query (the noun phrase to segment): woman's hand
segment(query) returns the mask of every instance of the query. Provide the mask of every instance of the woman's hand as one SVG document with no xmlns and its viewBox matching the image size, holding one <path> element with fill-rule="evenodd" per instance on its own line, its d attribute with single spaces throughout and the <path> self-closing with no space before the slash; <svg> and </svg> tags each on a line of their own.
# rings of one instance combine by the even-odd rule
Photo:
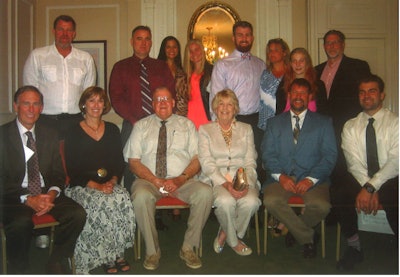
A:
<svg viewBox="0 0 400 277">
<path fill-rule="evenodd" d="M 239 199 L 245 196 L 248 192 L 248 188 L 245 189 L 241 191 L 238 191 L 233 188 L 233 184 L 232 183 L 228 181 L 221 185 L 226 189 L 230 192 L 230 193 L 235 199 Z"/>
</svg>

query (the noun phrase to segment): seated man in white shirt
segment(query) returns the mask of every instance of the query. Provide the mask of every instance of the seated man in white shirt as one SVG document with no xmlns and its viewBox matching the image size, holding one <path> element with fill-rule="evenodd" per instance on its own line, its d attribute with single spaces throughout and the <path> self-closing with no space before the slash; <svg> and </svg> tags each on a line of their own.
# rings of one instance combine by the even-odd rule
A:
<svg viewBox="0 0 400 277">
<path fill-rule="evenodd" d="M 399 159 L 398 116 L 382 106 L 385 97 L 384 88 L 384 83 L 381 78 L 375 75 L 371 75 L 362 79 L 359 84 L 359 101 L 363 111 L 345 123 L 342 134 L 342 147 L 350 175 L 343 179 L 343 185 L 336 188 L 331 193 L 332 203 L 337 210 L 337 217 L 348 243 L 348 247 L 343 256 L 337 264 L 337 268 L 343 270 L 352 270 L 355 264 L 363 261 L 363 255 L 358 234 L 357 212 L 376 215 L 379 206 L 381 205 L 385 211 L 389 223 L 394 233 L 398 238 L 398 183 Z M 372 152 L 369 147 L 369 132 L 372 128 L 375 132 L 375 146 Z"/>
<path fill-rule="evenodd" d="M 170 91 L 165 87 L 161 87 L 154 90 L 152 104 L 155 114 L 150 115 L 136 122 L 130 137 L 124 149 L 124 155 L 132 172 L 137 176 L 131 188 L 132 194 L 132 199 L 138 227 L 143 235 L 146 246 L 146 256 L 143 265 L 147 270 L 154 270 L 158 268 L 161 255 L 155 221 L 155 208 L 156 201 L 165 196 L 170 195 L 190 204 L 190 214 L 188 220 L 188 226 L 180 253 L 180 258 L 185 261 L 186 265 L 193 269 L 201 268 L 202 264 L 200 259 L 193 250 L 194 247 L 199 247 L 203 228 L 208 218 L 212 204 L 212 190 L 210 186 L 199 181 L 197 175 L 200 170 L 200 164 L 197 156 L 198 152 L 198 137 L 196 129 L 193 123 L 185 117 L 173 114 L 175 102 Z M 166 141 L 163 147 L 160 139 L 163 127 L 167 130 L 165 135 Z M 158 148 L 164 148 L 163 152 Z"/>
</svg>

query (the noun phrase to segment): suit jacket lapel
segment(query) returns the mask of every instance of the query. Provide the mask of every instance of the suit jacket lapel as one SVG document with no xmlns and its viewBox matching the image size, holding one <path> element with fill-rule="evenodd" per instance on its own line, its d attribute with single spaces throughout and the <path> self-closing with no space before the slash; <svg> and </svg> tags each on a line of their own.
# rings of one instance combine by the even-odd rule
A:
<svg viewBox="0 0 400 277">
<path fill-rule="evenodd" d="M 9 146 L 15 148 L 17 155 L 17 159 L 18 157 L 21 161 L 21 162 L 25 164 L 25 156 L 23 148 L 23 144 L 19 132 L 16 121 L 14 121 L 14 124 L 10 125 L 9 138 L 10 143 L 12 144 Z"/>
</svg>

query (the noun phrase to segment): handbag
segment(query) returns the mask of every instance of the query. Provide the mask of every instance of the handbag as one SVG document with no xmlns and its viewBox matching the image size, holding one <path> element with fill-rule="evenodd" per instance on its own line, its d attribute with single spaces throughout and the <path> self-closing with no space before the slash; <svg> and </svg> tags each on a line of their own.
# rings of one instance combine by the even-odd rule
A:
<svg viewBox="0 0 400 277">
<path fill-rule="evenodd" d="M 233 188 L 237 191 L 242 191 L 245 189 L 249 187 L 248 181 L 247 180 L 247 176 L 246 172 L 244 168 L 240 167 L 238 169 L 232 182 L 233 186 Z"/>
</svg>

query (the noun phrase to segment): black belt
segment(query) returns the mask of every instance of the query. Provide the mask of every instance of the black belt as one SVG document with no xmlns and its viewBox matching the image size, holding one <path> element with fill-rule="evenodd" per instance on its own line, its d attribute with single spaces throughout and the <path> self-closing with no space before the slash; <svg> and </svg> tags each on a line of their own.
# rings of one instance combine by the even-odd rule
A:
<svg viewBox="0 0 400 277">
<path fill-rule="evenodd" d="M 73 114 L 66 113 L 63 113 L 55 115 L 42 114 L 40 115 L 50 119 L 59 120 L 74 118 L 82 117 L 81 113 Z"/>
</svg>

